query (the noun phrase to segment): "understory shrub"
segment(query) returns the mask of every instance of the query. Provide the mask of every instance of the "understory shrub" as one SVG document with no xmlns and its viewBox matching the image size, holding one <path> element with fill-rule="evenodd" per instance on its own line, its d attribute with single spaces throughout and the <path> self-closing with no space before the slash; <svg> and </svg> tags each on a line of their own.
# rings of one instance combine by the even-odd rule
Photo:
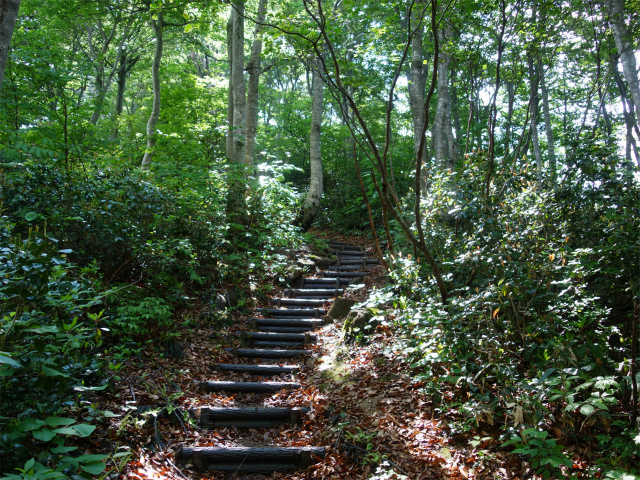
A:
<svg viewBox="0 0 640 480">
<path fill-rule="evenodd" d="M 394 294 L 393 307 L 396 325 L 404 332 L 404 349 L 436 403 L 440 401 L 443 381 L 459 392 L 459 400 L 448 406 L 467 418 L 462 428 L 501 427 L 503 438 L 519 448 L 514 452 L 530 458 L 539 472 L 557 475 L 571 464 L 554 438 L 546 437 L 553 427 L 566 446 L 585 438 L 598 443 L 601 452 L 614 454 L 598 459 L 604 471 L 619 467 L 613 459 L 635 473 L 638 433 L 625 417 L 631 406 L 631 378 L 630 363 L 634 296 L 638 302 L 640 279 L 640 188 L 629 172 L 616 170 L 616 162 L 596 152 L 578 162 L 575 172 L 556 185 L 543 184 L 528 165 L 505 166 L 495 175 L 488 202 L 485 196 L 485 165 L 481 158 L 471 158 L 463 176 L 448 172 L 432 176 L 423 203 L 425 235 L 441 267 L 449 292 L 448 304 L 442 303 L 430 268 L 406 253 L 389 260 L 394 268 L 391 274 L 396 284 L 386 288 Z M 525 447 L 517 425 L 523 425 L 541 443 L 535 452 Z"/>
</svg>

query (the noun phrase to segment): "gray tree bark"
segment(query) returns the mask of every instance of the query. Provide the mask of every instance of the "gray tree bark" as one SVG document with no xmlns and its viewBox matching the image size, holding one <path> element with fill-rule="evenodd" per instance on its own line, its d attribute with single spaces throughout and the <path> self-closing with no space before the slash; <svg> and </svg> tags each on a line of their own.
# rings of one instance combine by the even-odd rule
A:
<svg viewBox="0 0 640 480">
<path fill-rule="evenodd" d="M 310 134 L 310 184 L 303 209 L 300 225 L 304 231 L 308 230 L 311 226 L 319 210 L 323 191 L 323 172 L 321 150 L 321 128 L 323 112 L 323 81 L 320 75 L 314 69 L 312 77 L 312 110 Z"/>
<path fill-rule="evenodd" d="M 249 75 L 246 110 L 246 131 L 245 160 L 247 164 L 253 164 L 255 157 L 255 142 L 258 120 L 259 81 L 261 72 L 261 62 L 262 42 L 261 38 L 262 24 L 265 20 L 267 5 L 267 0 L 260 0 L 258 8 L 257 21 L 254 32 L 254 40 L 251 49 L 250 59 L 247 68 Z"/>
<path fill-rule="evenodd" d="M 231 77 L 232 89 L 233 117 L 232 129 L 230 133 L 233 140 L 233 150 L 232 161 L 238 164 L 246 164 L 245 151 L 245 132 L 246 88 L 244 78 L 244 0 L 235 0 L 232 5 L 233 17 L 232 33 L 231 37 L 232 41 Z"/>
<path fill-rule="evenodd" d="M 542 97 L 542 104 L 545 126 L 545 130 L 547 141 L 547 150 L 551 179 L 555 184 L 556 174 L 556 162 L 553 131 L 552 127 L 548 92 L 547 90 L 543 66 L 540 57 L 538 57 L 538 75 Z"/>
<path fill-rule="evenodd" d="M 161 101 L 160 67 L 163 51 L 163 15 L 161 10 L 157 14 L 157 20 L 151 19 L 151 24 L 156 40 L 156 46 L 152 66 L 153 98 L 152 111 L 149 118 L 146 131 L 147 135 L 147 145 L 141 166 L 141 170 L 149 170 L 157 141 L 156 136 L 156 125 L 160 117 Z"/>
<path fill-rule="evenodd" d="M 453 135 L 452 124 L 452 110 L 451 97 L 449 89 L 449 66 L 451 57 L 447 50 L 446 42 L 451 35 L 451 30 L 449 26 L 444 29 L 439 31 L 440 43 L 442 47 L 438 62 L 438 100 L 433 129 L 433 134 L 436 165 L 439 170 L 452 169 L 455 167 L 457 156 L 457 146 Z"/>
<path fill-rule="evenodd" d="M 623 68 L 623 72 L 634 103 L 638 123 L 640 124 L 640 87 L 635 58 L 635 53 L 631 42 L 632 40 L 625 22 L 624 15 L 624 5 L 623 0 L 610 0 L 607 5 L 611 27 L 616 46 Z"/>
<path fill-rule="evenodd" d="M 230 174 L 228 180 L 228 187 L 226 207 L 227 221 L 232 227 L 229 231 L 230 241 L 236 244 L 240 241 L 243 234 L 243 226 L 247 224 L 245 195 L 246 187 L 245 174 L 247 173 L 245 167 L 247 160 L 245 153 L 245 122 L 246 90 L 244 78 L 244 0 L 232 0 L 230 16 L 227 26 L 227 35 L 230 67 L 229 72 L 228 115 L 228 129 L 226 143 L 226 151 L 230 164 Z"/>
<path fill-rule="evenodd" d="M 541 182 L 543 165 L 542 157 L 538 134 L 538 82 L 538 74 L 534 62 L 533 57 L 529 54 L 528 59 L 529 74 L 531 81 L 530 89 L 531 89 L 530 99 L 531 103 L 531 123 L 530 121 L 531 136 L 537 168 L 537 176 L 538 182 Z"/>
<path fill-rule="evenodd" d="M 0 89 L 2 86 L 3 80 L 10 47 L 11 40 L 15 26 L 20 4 L 20 0 L 0 0 Z"/>
<path fill-rule="evenodd" d="M 424 65 L 423 46 L 424 27 L 421 25 L 412 39 L 411 48 L 411 56 L 410 69 L 408 75 L 408 88 L 410 108 L 411 109 L 414 134 L 414 152 L 417 156 L 421 138 L 425 113 L 424 107 L 425 99 L 425 92 L 427 77 L 427 70 Z M 415 28 L 421 19 L 419 15 L 422 11 L 422 0 L 417 4 L 417 12 L 413 17 L 411 27 Z M 428 160 L 428 153 L 425 147 L 422 154 L 422 161 L 425 165 Z"/>
<path fill-rule="evenodd" d="M 226 138 L 226 157 L 230 160 L 234 158 L 233 135 L 234 109 L 233 94 L 233 74 L 232 70 L 233 60 L 233 49 L 234 45 L 233 34 L 236 12 L 233 6 L 230 11 L 230 15 L 227 24 L 227 56 L 229 68 L 228 90 L 227 117 L 228 128 Z"/>
</svg>

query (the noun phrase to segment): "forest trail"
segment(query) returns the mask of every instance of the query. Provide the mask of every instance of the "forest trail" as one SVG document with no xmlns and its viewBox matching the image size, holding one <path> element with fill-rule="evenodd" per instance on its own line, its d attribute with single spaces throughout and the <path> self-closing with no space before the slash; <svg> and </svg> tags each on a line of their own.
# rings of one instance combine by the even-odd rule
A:
<svg viewBox="0 0 640 480">
<path fill-rule="evenodd" d="M 520 463 L 507 465 L 507 456 L 494 460 L 484 457 L 483 450 L 497 447 L 496 441 L 486 437 L 475 447 L 469 447 L 468 434 L 459 437 L 448 428 L 451 412 L 446 417 L 423 391 L 424 383 L 407 374 L 411 369 L 391 329 L 384 321 L 359 342 L 343 332 L 345 311 L 335 313 L 331 308 L 349 308 L 359 300 L 366 311 L 371 287 L 384 283 L 386 276 L 372 256 L 373 248 L 331 243 L 335 258 L 330 266 L 279 291 L 255 316 L 244 315 L 228 327 L 200 325 L 185 342 L 184 358 L 162 358 L 149 351 L 142 366 L 122 368 L 116 396 L 104 395 L 100 408 L 133 409 L 124 419 L 114 419 L 106 431 L 109 444 L 131 449 L 134 459 L 108 479 L 112 480 L 181 479 L 303 480 L 311 478 L 337 480 L 392 480 L 475 479 L 496 478 L 519 478 Z M 180 419 L 186 414 L 192 418 L 189 423 Z M 451 400 L 453 392 L 442 392 Z"/>
<path fill-rule="evenodd" d="M 367 267 L 379 265 L 380 261 L 370 256 L 363 247 L 337 242 L 328 242 L 336 258 L 336 265 L 319 271 L 313 276 L 294 280 L 292 287 L 284 291 L 286 296 L 270 298 L 273 308 L 258 309 L 259 317 L 245 320 L 253 331 L 237 332 L 239 339 L 247 348 L 226 349 L 234 356 L 233 363 L 214 364 L 215 380 L 200 382 L 199 389 L 205 395 L 216 394 L 224 397 L 233 394 L 244 396 L 235 398 L 237 406 L 217 406 L 213 396 L 213 405 L 200 407 L 198 425 L 209 433 L 200 438 L 199 442 L 181 446 L 176 454 L 179 464 L 188 464 L 198 473 L 209 471 L 236 475 L 269 474 L 274 472 L 305 471 L 314 465 L 323 461 L 327 453 L 325 446 L 274 446 L 271 442 L 258 446 L 239 435 L 236 446 L 202 446 L 215 442 L 215 428 L 228 428 L 238 431 L 265 428 L 288 424 L 293 428 L 299 428 L 314 409 L 294 406 L 278 407 L 269 405 L 270 395 L 286 396 L 318 386 L 305 381 L 297 382 L 296 378 L 300 372 L 312 370 L 319 353 L 319 347 L 315 351 L 307 348 L 317 343 L 318 336 L 310 333 L 333 321 L 333 314 L 340 319 L 354 302 L 347 301 L 347 310 L 335 315 L 334 301 L 337 297 L 344 303 L 342 296 L 350 283 L 369 275 Z M 245 380 L 247 375 L 251 377 L 249 382 Z"/>
</svg>

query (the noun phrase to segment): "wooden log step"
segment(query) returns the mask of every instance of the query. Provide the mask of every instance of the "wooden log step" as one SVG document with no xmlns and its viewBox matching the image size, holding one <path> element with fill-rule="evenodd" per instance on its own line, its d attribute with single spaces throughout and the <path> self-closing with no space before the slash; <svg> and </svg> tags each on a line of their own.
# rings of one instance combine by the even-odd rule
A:
<svg viewBox="0 0 640 480">
<path fill-rule="evenodd" d="M 266 315 L 276 317 L 290 317 L 295 316 L 301 318 L 319 318 L 324 315 L 324 310 L 316 309 L 289 308 L 285 309 L 276 309 L 265 308 L 257 310 L 263 315 Z"/>
<path fill-rule="evenodd" d="M 358 258 L 367 257 L 368 253 L 364 251 L 335 251 L 336 255 L 339 259 L 342 258 L 347 258 L 351 257 Z"/>
<path fill-rule="evenodd" d="M 236 334 L 244 338 L 248 338 L 261 341 L 280 341 L 287 342 L 310 343 L 315 343 L 318 338 L 314 335 L 307 334 L 277 333 L 255 332 L 236 332 Z"/>
<path fill-rule="evenodd" d="M 361 267 L 367 266 L 366 265 L 366 259 L 362 258 L 357 258 L 355 259 L 339 259 L 338 264 L 338 266 L 353 265 L 357 265 Z"/>
<path fill-rule="evenodd" d="M 330 247 L 334 252 L 337 251 L 366 251 L 363 247 L 351 245 L 330 245 Z"/>
<path fill-rule="evenodd" d="M 273 349 L 242 349 L 244 348 L 232 349 L 230 348 L 225 350 L 232 353 L 238 357 L 243 358 L 277 359 L 293 358 L 297 358 L 310 355 L 314 352 L 310 350 L 295 350 Z"/>
<path fill-rule="evenodd" d="M 311 319 L 307 318 L 253 318 L 249 319 L 253 327 L 256 328 L 259 326 L 268 326 L 306 327 L 317 328 L 322 325 L 322 320 L 315 318 Z"/>
<path fill-rule="evenodd" d="M 220 427 L 253 428 L 268 428 L 280 424 L 297 424 L 301 423 L 301 418 L 304 411 L 309 409 L 291 408 L 276 408 L 272 407 L 262 408 L 257 407 L 253 408 L 249 407 L 202 407 L 200 411 L 199 423 L 201 427 L 207 428 Z"/>
<path fill-rule="evenodd" d="M 305 289 L 326 289 L 335 287 L 339 289 L 345 286 L 348 282 L 343 281 L 338 279 L 314 278 L 304 280 L 303 287 Z"/>
<path fill-rule="evenodd" d="M 324 276 L 328 278 L 353 278 L 364 277 L 369 276 L 369 272 L 323 272 Z"/>
<path fill-rule="evenodd" d="M 380 260 L 376 258 L 367 258 L 355 257 L 351 258 L 345 257 L 340 257 L 339 260 L 338 265 L 345 265 L 356 264 L 360 265 L 365 264 L 371 265 L 372 264 L 379 264 Z"/>
<path fill-rule="evenodd" d="M 315 330 L 315 328 L 311 327 L 284 327 L 272 326 L 269 325 L 265 326 L 260 326 L 256 327 L 258 331 L 265 332 L 288 333 L 303 333 Z"/>
<path fill-rule="evenodd" d="M 183 463 L 192 462 L 194 467 L 197 471 L 212 470 L 224 472 L 248 474 L 253 473 L 267 473 L 292 469 L 305 470 L 325 456 L 325 447 L 187 447 L 182 446 L 177 455 L 178 462 Z"/>
<path fill-rule="evenodd" d="M 215 370 L 220 371 L 243 373 L 247 373 L 266 376 L 275 375 L 291 374 L 292 375 L 299 372 L 300 368 L 298 365 L 284 365 L 280 366 L 276 365 L 266 365 L 244 364 L 217 364 L 213 366 Z"/>
<path fill-rule="evenodd" d="M 310 298 L 308 297 L 314 298 L 318 297 L 329 298 L 339 296 L 343 293 L 343 289 L 335 289 L 313 288 L 305 288 L 301 289 L 290 289 L 285 291 L 285 294 L 287 294 L 291 297 L 297 298 L 299 297 Z"/>
<path fill-rule="evenodd" d="M 363 265 L 350 265 L 346 266 L 337 266 L 329 267 L 328 271 L 337 272 L 356 271 L 360 269 Z"/>
<path fill-rule="evenodd" d="M 279 307 L 281 306 L 302 307 L 321 307 L 327 303 L 327 300 L 323 299 L 294 298 L 270 298 L 270 301 Z"/>
<path fill-rule="evenodd" d="M 300 383 L 292 382 L 242 382 L 220 381 L 206 381 L 199 384 L 199 389 L 207 393 L 216 392 L 241 393 L 274 393 L 283 390 L 293 390 L 301 387 Z"/>
<path fill-rule="evenodd" d="M 356 247 L 358 246 L 353 245 L 349 243 L 336 241 L 329 240 L 327 243 L 330 247 L 331 245 L 342 246 L 349 246 Z M 357 247 L 360 248 L 362 248 L 361 247 Z"/>
<path fill-rule="evenodd" d="M 264 341 L 252 340 L 248 345 L 256 348 L 267 349 L 284 349 L 297 348 L 304 347 L 305 344 L 301 342 L 291 341 Z"/>
</svg>

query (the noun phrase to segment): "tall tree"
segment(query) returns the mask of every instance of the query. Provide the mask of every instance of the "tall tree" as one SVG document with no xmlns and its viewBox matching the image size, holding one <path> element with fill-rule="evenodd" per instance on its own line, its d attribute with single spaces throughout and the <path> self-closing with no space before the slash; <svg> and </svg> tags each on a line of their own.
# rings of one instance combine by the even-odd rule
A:
<svg viewBox="0 0 640 480">
<path fill-rule="evenodd" d="M 0 89 L 2 86 L 7 60 L 10 48 L 11 40 L 16 22 L 21 0 L 0 0 Z"/>
<path fill-rule="evenodd" d="M 452 29 L 448 26 L 438 31 L 441 48 L 437 66 L 438 70 L 438 99 L 434 121 L 433 130 L 433 138 L 436 166 L 439 170 L 446 169 L 454 169 L 457 158 L 457 147 L 453 133 L 452 126 L 452 105 L 449 87 L 449 65 L 451 61 L 450 48 L 448 44 L 452 36 Z"/>
<path fill-rule="evenodd" d="M 640 87 L 635 57 L 635 52 L 632 43 L 633 39 L 630 34 L 625 21 L 625 12 L 623 0 L 608 0 L 606 5 L 608 10 L 611 29 L 622 65 L 625 78 L 635 106 L 638 123 L 640 123 Z"/>
<path fill-rule="evenodd" d="M 259 0 L 257 20 L 254 32 L 254 38 L 251 49 L 250 58 L 246 68 L 249 75 L 247 94 L 246 113 L 246 122 L 245 131 L 246 135 L 245 148 L 245 159 L 248 164 L 254 163 L 255 151 L 255 143 L 258 120 L 258 103 L 259 83 L 261 72 L 261 60 L 262 44 L 261 33 L 266 16 L 267 4 L 267 0 Z"/>
<path fill-rule="evenodd" d="M 310 153 L 310 178 L 309 189 L 307 194 L 302 212 L 300 223 L 304 232 L 310 228 L 319 210 L 323 191 L 323 170 L 321 150 L 321 128 L 323 112 L 323 79 L 315 66 L 312 70 L 312 108 L 309 151 Z"/>
<path fill-rule="evenodd" d="M 420 146 L 424 119 L 424 105 L 427 76 L 426 60 L 424 58 L 423 49 L 425 0 L 418 0 L 416 7 L 410 20 L 411 21 L 410 28 L 415 30 L 411 43 L 411 56 L 408 74 L 408 85 L 409 101 L 412 117 L 413 135 L 414 153 L 417 154 Z M 423 148 L 421 160 L 425 165 L 428 160 L 428 150 Z"/>
<path fill-rule="evenodd" d="M 227 201 L 226 206 L 227 220 L 233 227 L 230 232 L 232 242 L 236 243 L 237 236 L 246 222 L 246 210 L 245 195 L 246 185 L 244 180 L 246 163 L 245 146 L 245 123 L 246 91 L 244 76 L 244 0 L 234 0 L 231 5 L 229 20 L 227 24 L 228 55 L 229 65 L 228 107 L 227 112 L 228 126 L 226 142 L 226 154 L 231 164 L 231 173 L 228 183 Z"/>
<path fill-rule="evenodd" d="M 160 66 L 163 53 L 163 37 L 164 25 L 162 8 L 153 8 L 150 4 L 149 9 L 151 16 L 150 22 L 156 41 L 156 46 L 152 66 L 153 97 L 152 110 L 148 121 L 146 130 L 147 136 L 147 144 L 141 167 L 144 170 L 149 170 L 157 141 L 156 134 L 156 125 L 160 117 L 161 99 Z"/>
</svg>

